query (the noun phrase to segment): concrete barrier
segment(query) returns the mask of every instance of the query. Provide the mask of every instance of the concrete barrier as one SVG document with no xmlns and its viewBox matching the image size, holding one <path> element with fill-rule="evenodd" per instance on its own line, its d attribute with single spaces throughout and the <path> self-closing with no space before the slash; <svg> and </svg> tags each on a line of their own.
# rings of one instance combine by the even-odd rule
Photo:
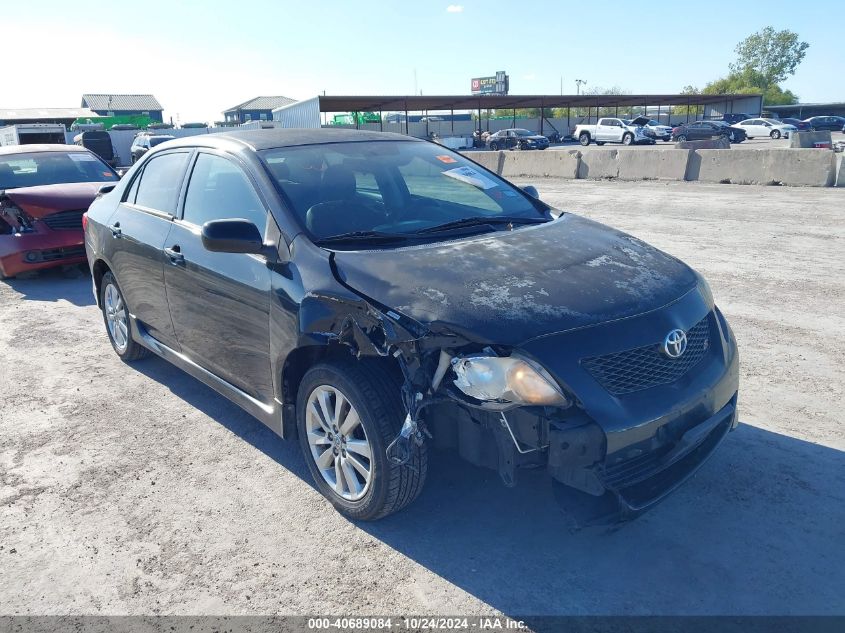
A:
<svg viewBox="0 0 845 633">
<path fill-rule="evenodd" d="M 571 179 L 577 178 L 578 170 L 582 154 L 578 149 L 564 150 L 518 151 L 502 152 L 503 158 L 501 175 L 507 178 L 523 176 L 532 177 L 551 177 Z"/>
<path fill-rule="evenodd" d="M 581 153 L 580 162 L 577 174 L 577 178 L 582 179 L 614 179 L 619 177 L 619 168 L 618 155 L 620 151 L 616 149 L 607 149 L 605 150 L 592 150 Z M 638 153 L 651 150 L 624 150 Z"/>
<path fill-rule="evenodd" d="M 844 154 L 840 153 L 836 155 L 836 178 L 835 187 L 845 187 L 845 160 L 843 160 Z"/>
<path fill-rule="evenodd" d="M 720 137 L 717 139 L 707 139 L 681 142 L 675 143 L 675 149 L 681 149 L 693 150 L 698 149 L 730 149 L 731 145 L 728 139 L 724 137 Z"/>
<path fill-rule="evenodd" d="M 466 156 L 502 177 L 605 179 L 636 180 L 680 180 L 738 184 L 775 184 L 793 186 L 845 186 L 845 174 L 841 165 L 841 156 L 828 149 L 694 149 L 624 149 L 613 149 L 522 151 L 468 152 Z"/>
<path fill-rule="evenodd" d="M 628 150 L 618 151 L 618 179 L 623 180 L 685 180 L 690 150 L 684 149 L 650 149 L 645 152 Z"/>
<path fill-rule="evenodd" d="M 835 160 L 834 152 L 826 149 L 807 149 L 799 152 L 787 149 L 745 150 L 734 149 L 729 152 L 718 150 L 694 150 L 688 163 L 686 179 L 707 182 L 739 184 L 776 184 L 796 186 L 831 186 L 834 180 Z"/>
<path fill-rule="evenodd" d="M 815 143 L 819 142 L 831 144 L 832 142 L 831 131 L 806 131 L 804 132 L 796 132 L 790 135 L 790 148 L 813 148 Z"/>
</svg>

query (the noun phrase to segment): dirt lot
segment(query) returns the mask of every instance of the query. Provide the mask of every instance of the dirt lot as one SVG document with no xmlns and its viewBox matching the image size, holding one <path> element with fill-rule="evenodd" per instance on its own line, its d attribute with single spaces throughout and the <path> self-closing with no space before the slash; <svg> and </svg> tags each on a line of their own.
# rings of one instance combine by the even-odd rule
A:
<svg viewBox="0 0 845 633">
<path fill-rule="evenodd" d="M 685 183 L 623 183 L 567 180 L 537 183 L 544 198 L 556 205 L 616 225 L 688 261 L 706 275 L 740 342 L 742 363 L 741 424 L 698 474 L 660 506 L 623 529 L 570 532 L 542 473 L 525 473 L 514 491 L 503 488 L 494 472 L 476 469 L 445 455 L 435 455 L 426 491 L 411 509 L 376 524 L 354 524 L 337 515 L 312 487 L 297 445 L 283 442 L 214 392 L 157 358 L 126 366 L 111 351 L 85 275 L 56 272 L 0 284 L 0 571 L 0 614 L 270 614 L 487 614 L 788 614 L 845 613 L 845 417 L 842 407 L 845 378 L 845 190 L 750 187 Z"/>
</svg>

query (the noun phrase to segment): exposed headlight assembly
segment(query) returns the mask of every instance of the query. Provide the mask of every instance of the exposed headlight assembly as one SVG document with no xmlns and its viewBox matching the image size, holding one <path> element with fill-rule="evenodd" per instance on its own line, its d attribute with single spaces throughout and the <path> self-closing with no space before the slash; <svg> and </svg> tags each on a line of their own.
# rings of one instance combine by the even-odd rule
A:
<svg viewBox="0 0 845 633">
<path fill-rule="evenodd" d="M 474 355 L 452 358 L 452 368 L 456 375 L 455 386 L 468 396 L 486 403 L 493 409 L 506 409 L 515 406 L 569 406 L 569 401 L 552 378 L 542 367 L 531 361 L 517 356 L 499 357 L 488 355 Z"/>
</svg>

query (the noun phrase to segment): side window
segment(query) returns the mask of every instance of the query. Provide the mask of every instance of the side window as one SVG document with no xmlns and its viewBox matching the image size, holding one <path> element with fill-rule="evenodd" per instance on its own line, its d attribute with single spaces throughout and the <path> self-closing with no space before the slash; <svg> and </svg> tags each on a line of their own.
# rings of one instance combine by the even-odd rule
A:
<svg viewBox="0 0 845 633">
<path fill-rule="evenodd" d="M 141 174 L 138 174 L 132 182 L 124 199 L 124 202 L 131 204 L 135 204 L 137 192 L 141 178 Z"/>
<path fill-rule="evenodd" d="M 160 155 L 147 162 L 140 177 L 135 204 L 167 213 L 175 215 L 180 185 L 189 154 L 184 152 Z"/>
<path fill-rule="evenodd" d="M 211 220 L 236 218 L 248 219 L 256 225 L 263 236 L 265 232 L 267 221 L 267 213 L 251 182 L 241 168 L 228 159 L 209 154 L 201 153 L 198 157 L 190 178 L 184 207 L 183 220 L 199 226 Z"/>
</svg>

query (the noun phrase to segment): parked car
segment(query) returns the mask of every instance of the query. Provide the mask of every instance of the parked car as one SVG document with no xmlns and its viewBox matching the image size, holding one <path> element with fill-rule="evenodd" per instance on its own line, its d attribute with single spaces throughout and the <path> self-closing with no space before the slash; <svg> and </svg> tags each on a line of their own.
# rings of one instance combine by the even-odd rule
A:
<svg viewBox="0 0 845 633">
<path fill-rule="evenodd" d="M 746 134 L 744 129 L 729 125 L 723 121 L 693 121 L 673 128 L 672 133 L 672 140 L 679 142 L 683 142 L 689 140 L 704 140 L 722 137 L 726 138 L 733 143 L 740 143 L 746 139 Z"/>
<path fill-rule="evenodd" d="M 817 131 L 822 130 L 826 130 L 837 131 L 842 129 L 845 124 L 845 118 L 837 116 L 816 116 L 805 119 L 804 121 L 810 125 L 812 129 Z"/>
<path fill-rule="evenodd" d="M 13 277 L 23 272 L 46 268 L 86 262 L 83 244 L 82 216 L 103 184 L 118 181 L 118 175 L 94 153 L 74 145 L 54 145 L 9 146 L 0 148 L 0 278 Z"/>
<path fill-rule="evenodd" d="M 736 124 L 746 132 L 747 138 L 751 139 L 755 137 L 764 137 L 768 136 L 773 139 L 785 138 L 789 138 L 790 134 L 797 130 L 794 126 L 783 123 L 779 120 L 758 118 L 756 119 L 749 119 Z"/>
<path fill-rule="evenodd" d="M 176 138 L 172 135 L 160 135 L 140 134 L 135 136 L 130 149 L 131 157 L 131 161 L 133 164 L 152 148 L 164 142 Z"/>
<path fill-rule="evenodd" d="M 544 467 L 565 490 L 584 499 L 612 503 L 616 517 L 629 518 L 658 502 L 700 466 L 737 422 L 738 358 L 734 338 L 704 279 L 679 260 L 621 232 L 542 203 L 532 187 L 521 189 L 447 148 L 403 135 L 340 129 L 272 129 L 187 137 L 153 149 L 87 212 L 86 245 L 96 296 L 114 352 L 128 362 L 154 352 L 219 391 L 285 438 L 297 438 L 318 490 L 346 516 L 373 520 L 405 507 L 418 495 L 426 477 L 429 436 L 475 464 L 497 469 L 504 483 L 514 486 L 519 469 Z"/>
<path fill-rule="evenodd" d="M 539 149 L 541 150 L 549 148 L 549 140 L 547 137 L 537 134 L 526 129 L 513 128 L 498 131 L 488 136 L 486 141 L 489 148 L 494 151 L 501 149 Z"/>
<path fill-rule="evenodd" d="M 657 138 L 662 140 L 665 142 L 671 141 L 672 130 L 672 126 L 668 125 L 664 125 L 655 120 L 642 117 L 629 122 L 634 125 L 639 121 L 646 121 L 642 125 L 653 132 Z"/>
<path fill-rule="evenodd" d="M 745 120 L 753 118 L 753 115 L 745 113 L 726 113 L 722 115 L 722 120 L 730 125 L 738 123 Z"/>
<path fill-rule="evenodd" d="M 117 160 L 111 138 L 108 132 L 103 130 L 87 130 L 75 135 L 73 139 L 75 144 L 89 150 L 98 156 L 112 167 L 116 166 Z"/>
<path fill-rule="evenodd" d="M 791 118 L 780 119 L 782 123 L 791 125 L 795 127 L 797 131 L 812 131 L 812 126 L 808 123 L 799 119 Z"/>
<path fill-rule="evenodd" d="M 588 146 L 591 142 L 595 141 L 597 145 L 603 145 L 607 142 L 621 143 L 625 145 L 638 144 L 654 144 L 656 140 L 656 134 L 641 123 L 648 120 L 642 117 L 627 124 L 621 119 L 615 118 L 602 118 L 598 120 L 596 125 L 581 124 L 576 126 L 572 136 L 578 139 L 582 146 Z"/>
</svg>

